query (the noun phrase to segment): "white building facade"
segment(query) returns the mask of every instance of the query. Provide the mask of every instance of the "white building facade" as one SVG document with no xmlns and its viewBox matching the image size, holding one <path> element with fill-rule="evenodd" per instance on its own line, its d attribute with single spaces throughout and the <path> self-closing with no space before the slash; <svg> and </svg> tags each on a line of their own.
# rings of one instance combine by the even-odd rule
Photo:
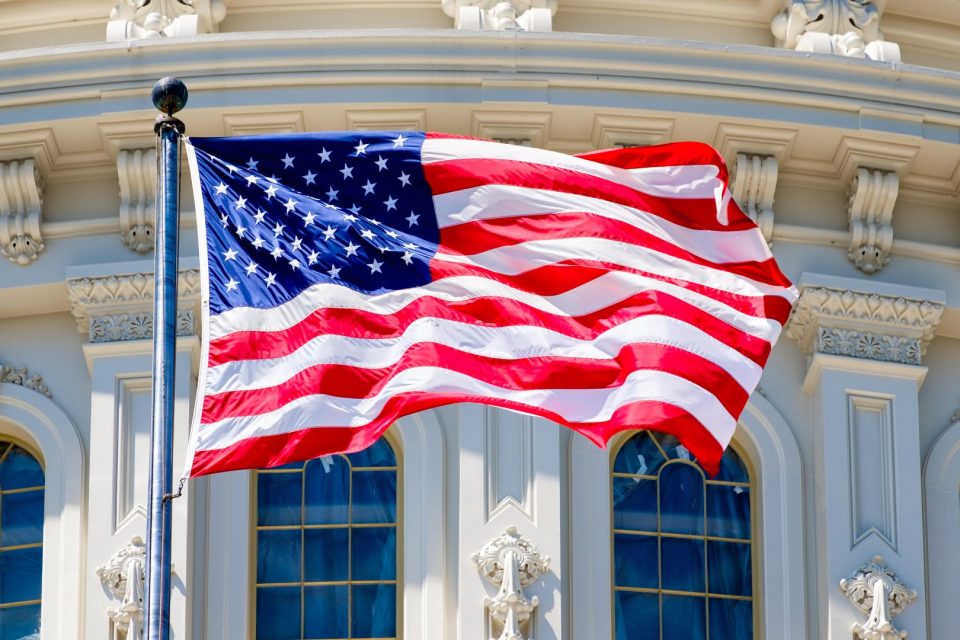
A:
<svg viewBox="0 0 960 640">
<path fill-rule="evenodd" d="M 734 196 L 760 227 L 801 297 L 738 426 L 726 471 L 711 480 L 675 441 L 621 433 L 605 450 L 547 421 L 474 405 L 449 406 L 401 419 L 387 434 L 382 456 L 321 461 L 277 472 L 233 472 L 194 480 L 174 503 L 172 627 L 174 638 L 400 638 L 410 640 L 714 638 L 827 639 L 956 638 L 960 623 L 953 585 L 960 574 L 960 13 L 952 0 L 673 0 L 358 0 L 75 2 L 0 1 L 0 587 L 0 639 L 93 640 L 136 638 L 149 444 L 155 153 L 150 88 L 160 76 L 177 75 L 191 91 L 182 119 L 189 135 L 208 136 L 327 130 L 429 130 L 477 136 L 568 153 L 687 140 L 712 143 L 729 163 Z M 184 162 L 181 222 L 174 469 L 182 468 L 200 354 L 196 219 Z M 310 475 L 343 471 L 343 497 L 319 498 Z"/>
</svg>

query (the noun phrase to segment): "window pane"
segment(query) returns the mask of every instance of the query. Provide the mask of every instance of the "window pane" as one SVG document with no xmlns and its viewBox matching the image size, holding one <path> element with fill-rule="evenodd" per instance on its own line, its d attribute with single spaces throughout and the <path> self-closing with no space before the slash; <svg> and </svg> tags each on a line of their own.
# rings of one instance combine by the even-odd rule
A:
<svg viewBox="0 0 960 640">
<path fill-rule="evenodd" d="M 301 602 L 300 587 L 268 587 L 257 589 L 257 626 L 256 631 L 258 640 L 297 640 L 301 639 L 300 630 Z"/>
<path fill-rule="evenodd" d="M 360 585 L 352 588 L 352 636 L 358 638 L 389 638 L 396 636 L 396 587 L 392 585 Z"/>
<path fill-rule="evenodd" d="M 351 548 L 352 556 L 352 580 L 396 580 L 396 529 L 392 527 L 365 527 L 363 528 L 354 528 L 352 532 L 353 539 Z"/>
<path fill-rule="evenodd" d="M 349 638 L 348 623 L 348 585 L 335 585 L 333 586 L 312 586 L 304 588 L 305 611 L 304 616 L 304 637 L 321 639 L 332 638 Z"/>
<path fill-rule="evenodd" d="M 345 551 L 348 547 L 349 528 L 344 527 L 329 529 L 309 529 L 304 531 L 304 580 L 308 582 L 321 582 L 348 581 L 348 557 Z"/>
<path fill-rule="evenodd" d="M 349 454 L 347 455 L 353 467 L 391 467 L 396 466 L 396 461 L 394 451 L 387 442 L 381 438 L 365 450 Z"/>
<path fill-rule="evenodd" d="M 660 526 L 662 532 L 696 535 L 704 535 L 704 488 L 703 477 L 698 469 L 691 465 L 674 463 L 664 466 L 659 475 L 659 483 L 661 518 Z"/>
<path fill-rule="evenodd" d="M 657 482 L 653 480 L 646 480 L 631 478 L 613 478 L 614 528 L 619 529 L 637 531 L 657 532 Z"/>
<path fill-rule="evenodd" d="M 641 432 L 629 440 L 620 450 L 617 455 L 613 471 L 621 473 L 656 475 L 660 466 L 666 461 L 653 439 L 647 432 Z"/>
<path fill-rule="evenodd" d="M 706 598 L 695 597 L 664 595 L 662 599 L 663 617 L 663 637 L 672 640 L 706 640 Z"/>
<path fill-rule="evenodd" d="M 752 595 L 751 554 L 751 546 L 746 543 L 734 543 L 710 541 L 708 545 L 710 585 L 710 592 L 716 594 L 748 596 Z"/>
<path fill-rule="evenodd" d="M 750 601 L 711 598 L 709 603 L 710 633 L 711 640 L 737 640 L 753 637 L 753 607 Z"/>
<path fill-rule="evenodd" d="M 14 445 L 0 467 L 0 489 L 5 491 L 30 487 L 45 486 L 44 475 L 39 463 L 35 458 L 22 448 Z M 0 453 L 6 450 L 6 443 L 0 443 Z"/>
<path fill-rule="evenodd" d="M 39 638 L 40 620 L 40 605 L 29 605 L 9 608 L 0 608 L 0 640 L 34 640 Z"/>
<path fill-rule="evenodd" d="M 283 472 L 281 473 L 264 473 L 258 474 L 258 525 L 264 526 L 283 525 L 299 525 L 301 521 L 302 489 L 302 474 L 295 472 Z"/>
<path fill-rule="evenodd" d="M 301 529 L 292 530 L 267 530 L 258 532 L 257 565 L 257 583 L 279 583 L 300 582 L 301 544 Z"/>
<path fill-rule="evenodd" d="M 614 538 L 615 551 L 615 585 L 621 587 L 658 588 L 659 584 L 658 547 L 659 540 L 657 536 L 616 534 Z"/>
<path fill-rule="evenodd" d="M 4 547 L 28 544 L 37 544 L 42 542 L 43 524 L 43 490 L 37 490 L 20 493 L 6 494 L 0 497 L 0 546 Z"/>
<path fill-rule="evenodd" d="M 750 492 L 749 487 L 734 487 L 722 485 L 707 485 L 707 534 L 711 536 L 745 539 L 750 539 L 751 535 L 750 510 Z"/>
<path fill-rule="evenodd" d="M 704 543 L 703 539 L 680 539 L 663 537 L 661 541 L 661 564 L 662 588 L 666 589 L 702 593 L 706 592 L 705 572 Z"/>
<path fill-rule="evenodd" d="M 659 596 L 655 594 L 650 594 L 622 591 L 615 591 L 616 640 L 660 640 L 659 625 Z"/>
<path fill-rule="evenodd" d="M 713 479 L 720 481 L 745 482 L 749 482 L 749 475 L 745 465 L 740 457 L 734 449 L 728 447 L 721 459 L 720 469 L 717 476 Z"/>
<path fill-rule="evenodd" d="M 305 491 L 305 519 L 307 524 L 347 524 L 349 520 L 349 486 L 350 470 L 348 461 L 341 456 L 326 456 L 309 462 L 306 466 Z"/>
<path fill-rule="evenodd" d="M 5 551 L 0 554 L 0 604 L 28 601 L 39 599 L 41 595 L 41 570 L 42 548 L 38 547 Z"/>
<path fill-rule="evenodd" d="M 396 473 L 392 471 L 358 471 L 353 473 L 352 516 L 352 523 L 392 523 L 396 521 Z"/>
</svg>

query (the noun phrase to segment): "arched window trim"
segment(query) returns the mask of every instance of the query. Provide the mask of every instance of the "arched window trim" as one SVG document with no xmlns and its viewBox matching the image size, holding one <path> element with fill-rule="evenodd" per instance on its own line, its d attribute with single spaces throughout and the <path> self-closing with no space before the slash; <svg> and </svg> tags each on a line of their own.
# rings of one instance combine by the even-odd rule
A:
<svg viewBox="0 0 960 640">
<path fill-rule="evenodd" d="M 954 637 L 960 624 L 960 612 L 956 605 L 955 581 L 960 572 L 960 490 L 960 421 L 956 421 L 941 434 L 931 448 L 924 466 L 924 479 L 928 584 L 927 599 L 930 626 L 929 631 L 931 640 L 947 640 Z"/>
<path fill-rule="evenodd" d="M 35 455 L 45 472 L 41 605 L 41 640 L 80 637 L 80 606 L 82 587 L 83 538 L 75 532 L 83 530 L 83 520 L 85 495 L 84 452 L 78 432 L 72 421 L 54 402 L 34 391 L 8 383 L 0 383 L 0 438 L 14 440 Z"/>
<path fill-rule="evenodd" d="M 757 628 L 759 637 L 787 640 L 806 640 L 806 601 L 804 527 L 801 459 L 795 437 L 783 417 L 763 396 L 754 393 L 740 420 L 733 444 L 747 464 L 760 496 L 755 498 L 755 538 L 760 560 L 756 563 L 755 580 L 759 580 L 756 597 L 763 618 Z M 572 637 L 613 637 L 612 572 L 612 506 L 609 481 L 614 450 L 627 435 L 621 435 L 606 449 L 600 449 L 584 438 L 572 437 L 570 446 L 571 544 Z"/>
</svg>

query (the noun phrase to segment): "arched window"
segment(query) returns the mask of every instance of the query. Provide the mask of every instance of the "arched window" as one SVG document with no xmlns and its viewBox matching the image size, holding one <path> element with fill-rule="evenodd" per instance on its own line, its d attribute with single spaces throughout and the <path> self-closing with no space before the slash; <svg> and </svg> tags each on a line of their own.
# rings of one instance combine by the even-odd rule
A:
<svg viewBox="0 0 960 640">
<path fill-rule="evenodd" d="M 616 455 L 612 477 L 615 640 L 659 640 L 664 639 L 715 640 L 741 640 L 753 638 L 753 569 L 752 565 L 751 486 L 749 472 L 738 454 L 731 448 L 724 454 L 719 475 L 710 479 L 674 436 L 643 431 L 626 441 Z"/>
<path fill-rule="evenodd" d="M 0 440 L 0 640 L 19 640 L 39 637 L 41 614 L 41 571 L 44 512 L 44 472 L 36 458 L 20 446 Z"/>
<path fill-rule="evenodd" d="M 366 450 L 353 454 L 326 456 L 310 461 L 257 472 L 256 577 L 256 640 L 395 638 L 397 634 L 398 531 L 397 514 L 398 465 L 394 450 L 383 438 Z"/>
</svg>

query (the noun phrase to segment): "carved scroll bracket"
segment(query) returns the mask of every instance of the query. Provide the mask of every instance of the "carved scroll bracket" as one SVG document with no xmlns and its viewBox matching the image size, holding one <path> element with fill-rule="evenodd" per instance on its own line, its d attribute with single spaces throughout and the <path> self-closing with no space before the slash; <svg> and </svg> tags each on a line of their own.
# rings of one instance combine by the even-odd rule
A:
<svg viewBox="0 0 960 640">
<path fill-rule="evenodd" d="M 13 262 L 20 265 L 27 265 L 36 259 L 45 247 L 40 230 L 43 184 L 33 159 L 15 161 L 0 162 L 0 251 Z"/>
<path fill-rule="evenodd" d="M 523 589 L 534 582 L 549 569 L 550 556 L 542 556 L 536 546 L 518 533 L 516 527 L 508 527 L 504 533 L 486 544 L 481 550 L 470 557 L 486 580 L 500 589 L 494 598 L 486 598 L 484 603 L 491 616 L 493 633 L 499 632 L 498 640 L 532 640 L 531 630 L 534 611 L 540 603 L 536 596 L 528 598 Z"/>
<path fill-rule="evenodd" d="M 773 205 L 778 175 L 778 165 L 776 157 L 738 153 L 733 178 L 733 197 L 749 217 L 758 225 L 765 239 L 769 243 L 773 237 L 774 217 Z"/>
<path fill-rule="evenodd" d="M 885 564 L 882 556 L 874 556 L 871 560 L 860 567 L 846 578 L 840 581 L 840 589 L 852 604 L 869 617 L 864 623 L 854 623 L 853 628 L 854 636 L 860 640 L 904 640 L 908 636 L 907 632 L 898 630 L 889 619 L 900 613 L 917 598 L 916 590 L 909 590 Z"/>
<path fill-rule="evenodd" d="M 120 602 L 120 606 L 108 608 L 107 613 L 114 626 L 114 640 L 142 640 L 144 583 L 145 545 L 141 537 L 134 537 L 128 545 L 119 550 L 103 565 L 97 569 L 96 574 L 103 584 Z"/>
<path fill-rule="evenodd" d="M 893 243 L 892 216 L 899 190 L 899 176 L 893 172 L 859 168 L 852 181 L 849 191 L 848 213 L 849 217 L 850 239 L 849 256 L 857 268 L 868 274 L 879 272 L 889 261 L 889 256 Z"/>
<path fill-rule="evenodd" d="M 117 156 L 117 167 L 120 190 L 120 210 L 121 234 L 124 242 L 129 248 L 138 253 L 147 253 L 154 248 L 154 230 L 156 181 L 156 151 L 153 147 L 144 149 L 119 150 Z"/>
<path fill-rule="evenodd" d="M 557 0 L 442 0 L 442 8 L 447 15 L 455 19 L 455 28 L 463 30 L 486 30 L 552 32 L 552 16 L 556 14 L 558 4 Z"/>
<path fill-rule="evenodd" d="M 902 59 L 899 47 L 896 43 L 883 40 L 879 27 L 880 11 L 875 0 L 784 0 L 784 8 L 770 23 L 778 47 L 800 51 L 829 54 L 888 62 L 898 62 Z"/>
</svg>

